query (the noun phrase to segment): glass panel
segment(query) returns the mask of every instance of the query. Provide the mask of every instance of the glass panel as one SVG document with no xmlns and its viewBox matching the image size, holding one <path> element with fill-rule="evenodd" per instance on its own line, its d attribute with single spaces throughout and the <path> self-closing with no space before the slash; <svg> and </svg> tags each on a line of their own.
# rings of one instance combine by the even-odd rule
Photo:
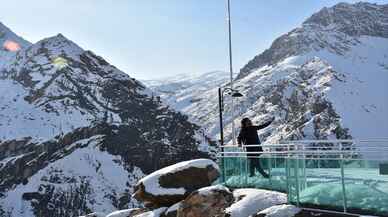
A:
<svg viewBox="0 0 388 217">
<path fill-rule="evenodd" d="M 388 175 L 380 175 L 380 165 L 384 162 L 357 160 L 347 160 L 344 165 L 345 167 L 345 184 L 348 211 L 351 212 L 363 214 L 372 214 L 382 216 L 388 216 Z"/>
<path fill-rule="evenodd" d="M 388 216 L 388 176 L 381 172 L 381 167 L 387 164 L 388 162 L 376 161 L 369 161 L 356 159 L 352 160 L 328 159 L 315 159 L 279 158 L 263 155 L 258 158 L 234 156 L 223 159 L 223 173 L 225 176 L 225 185 L 232 187 L 249 187 L 274 190 L 288 193 L 288 199 L 290 203 L 307 207 L 343 211 L 346 206 L 346 212 L 370 215 Z M 259 161 L 261 167 L 264 172 L 270 174 L 269 178 L 263 177 L 257 168 L 257 163 L 255 176 L 250 176 L 250 167 Z"/>
<path fill-rule="evenodd" d="M 272 158 L 262 156 L 258 157 L 248 157 L 250 158 L 242 157 L 230 157 L 224 158 L 224 166 L 223 173 L 225 177 L 225 185 L 232 187 L 248 187 L 266 189 L 275 190 L 283 192 L 287 192 L 286 162 L 285 159 L 277 158 Z M 271 176 L 268 178 L 263 177 L 258 166 L 253 166 L 259 162 L 259 167 L 261 167 L 264 172 Z M 255 172 L 251 177 L 250 173 L 251 167 Z"/>
<path fill-rule="evenodd" d="M 247 161 L 246 157 L 239 157 L 237 154 L 236 156 L 232 156 L 224 158 L 223 163 L 223 173 L 225 180 L 225 185 L 232 187 L 246 187 L 247 183 Z M 225 148 L 225 151 L 232 152 L 240 152 L 241 150 L 240 148 L 234 147 Z"/>
<path fill-rule="evenodd" d="M 280 191 L 285 192 L 287 191 L 286 172 L 286 167 L 284 159 L 267 157 L 268 156 L 261 156 L 255 159 L 260 161 L 260 165 L 262 169 L 262 172 L 269 175 L 268 179 L 261 173 L 259 168 L 256 169 L 256 173 L 254 177 L 250 177 L 248 182 L 252 187 L 267 189 Z"/>
<path fill-rule="evenodd" d="M 291 168 L 291 173 L 289 178 L 291 187 L 290 198 L 293 203 L 297 203 L 299 198 L 299 204 L 306 207 L 321 208 L 342 211 L 344 203 L 342 187 L 341 171 L 340 162 L 337 160 L 331 160 L 309 159 L 307 160 L 294 160 L 293 164 Z"/>
</svg>

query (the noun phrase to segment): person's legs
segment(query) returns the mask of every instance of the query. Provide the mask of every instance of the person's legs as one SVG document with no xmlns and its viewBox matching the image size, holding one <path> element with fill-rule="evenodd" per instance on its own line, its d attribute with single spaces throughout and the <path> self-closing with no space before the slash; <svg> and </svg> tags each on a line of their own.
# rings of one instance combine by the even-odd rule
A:
<svg viewBox="0 0 388 217">
<path fill-rule="evenodd" d="M 263 169 L 261 165 L 260 158 L 257 158 L 257 162 L 255 163 L 255 167 L 264 178 L 269 178 L 269 176 Z"/>
<path fill-rule="evenodd" d="M 261 165 L 260 158 L 259 159 L 260 154 L 255 154 L 249 153 L 247 156 L 249 157 L 250 177 L 255 176 L 255 170 L 257 169 L 260 174 L 265 178 L 269 178 L 269 176 L 263 169 Z M 260 147 L 247 147 L 247 151 L 250 152 L 262 152 L 262 148 Z"/>
<path fill-rule="evenodd" d="M 251 178 L 253 176 L 255 176 L 255 169 L 257 166 L 256 167 L 257 161 L 258 159 L 252 156 L 251 157 L 250 159 L 249 157 L 249 164 L 250 174 Z"/>
</svg>

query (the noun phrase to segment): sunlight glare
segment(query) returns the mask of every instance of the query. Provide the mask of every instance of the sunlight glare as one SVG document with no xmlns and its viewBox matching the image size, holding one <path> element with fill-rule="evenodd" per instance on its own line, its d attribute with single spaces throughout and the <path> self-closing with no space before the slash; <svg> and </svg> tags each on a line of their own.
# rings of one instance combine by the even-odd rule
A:
<svg viewBox="0 0 388 217">
<path fill-rule="evenodd" d="M 21 49 L 20 45 L 17 42 L 9 40 L 6 40 L 3 45 L 3 48 L 8 51 L 15 52 Z"/>
<path fill-rule="evenodd" d="M 56 57 L 52 62 L 52 63 L 57 69 L 61 69 L 66 67 L 68 66 L 68 62 L 65 58 L 61 57 Z"/>
</svg>

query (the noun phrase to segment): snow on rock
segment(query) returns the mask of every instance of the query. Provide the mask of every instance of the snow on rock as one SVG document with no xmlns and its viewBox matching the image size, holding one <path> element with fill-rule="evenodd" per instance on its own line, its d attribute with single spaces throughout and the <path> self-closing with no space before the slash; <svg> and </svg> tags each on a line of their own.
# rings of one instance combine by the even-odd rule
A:
<svg viewBox="0 0 388 217">
<path fill-rule="evenodd" d="M 208 196 L 212 194 L 213 192 L 217 191 L 221 191 L 230 192 L 230 190 L 226 187 L 222 185 L 214 185 L 216 186 L 211 186 L 202 188 L 198 190 L 197 190 L 200 195 L 204 196 Z"/>
<path fill-rule="evenodd" d="M 132 209 L 128 209 L 116 211 L 111 213 L 105 216 L 108 217 L 128 217 L 135 216 L 143 213 L 147 211 L 144 209 L 138 208 L 134 208 Z"/>
<path fill-rule="evenodd" d="M 226 213 L 230 214 L 231 217 L 247 217 L 251 215 L 255 214 L 265 209 L 275 205 L 283 204 L 287 203 L 287 198 L 286 194 L 272 191 L 256 189 L 238 189 L 233 192 L 234 197 L 237 201 L 226 209 Z"/>
<path fill-rule="evenodd" d="M 192 216 L 223 216 L 225 213 L 225 208 L 229 207 L 233 203 L 234 199 L 233 194 L 229 189 L 224 186 L 220 185 L 215 185 L 217 186 L 213 186 L 202 188 L 192 193 L 183 201 L 178 210 L 177 216 L 181 217 Z"/>
<path fill-rule="evenodd" d="M 301 209 L 292 205 L 276 205 L 278 206 L 273 206 L 263 210 L 258 213 L 257 214 L 258 217 L 292 217 L 301 212 Z"/>
<path fill-rule="evenodd" d="M 202 187 L 209 186 L 218 178 L 220 173 L 218 165 L 210 159 L 197 159 L 196 160 L 186 161 L 169 166 L 154 172 L 140 180 L 135 187 L 135 192 L 133 196 L 140 201 L 144 202 L 145 204 L 153 207 L 170 206 L 185 198 L 190 193 Z"/>
<path fill-rule="evenodd" d="M 103 213 L 96 212 L 92 213 L 91 213 L 84 216 L 79 216 L 82 217 L 105 217 L 107 216 Z"/>
</svg>

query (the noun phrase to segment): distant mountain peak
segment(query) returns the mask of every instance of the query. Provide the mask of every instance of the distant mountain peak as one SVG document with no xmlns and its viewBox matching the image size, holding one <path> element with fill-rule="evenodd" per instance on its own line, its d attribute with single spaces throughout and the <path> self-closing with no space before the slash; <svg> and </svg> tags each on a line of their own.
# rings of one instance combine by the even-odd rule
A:
<svg viewBox="0 0 388 217">
<path fill-rule="evenodd" d="M 319 25 L 322 27 L 333 29 L 343 32 L 351 36 L 356 36 L 367 35 L 388 38 L 388 4 L 380 5 L 364 2 L 360 2 L 355 4 L 343 3 L 336 4 L 335 6 L 328 8 L 326 7 L 314 14 L 303 23 L 303 25 Z"/>
<path fill-rule="evenodd" d="M 286 58 L 297 55 L 301 55 L 313 51 L 325 50 L 332 53 L 343 55 L 354 45 L 358 43 L 361 36 L 370 36 L 375 37 L 388 38 L 388 4 L 380 5 L 368 3 L 358 3 L 354 4 L 340 3 L 332 7 L 324 8 L 310 17 L 299 27 L 275 39 L 270 48 L 256 56 L 241 69 L 237 79 L 245 77 L 255 69 L 265 66 L 270 66 Z"/>
<path fill-rule="evenodd" d="M 67 56 L 78 59 L 81 54 L 85 52 L 82 48 L 72 41 L 68 39 L 63 35 L 59 33 L 57 35 L 43 39 L 35 44 L 34 45 L 35 53 L 38 50 L 42 51 L 42 49 L 45 50 L 51 54 L 49 55 L 56 56 Z"/>
</svg>

